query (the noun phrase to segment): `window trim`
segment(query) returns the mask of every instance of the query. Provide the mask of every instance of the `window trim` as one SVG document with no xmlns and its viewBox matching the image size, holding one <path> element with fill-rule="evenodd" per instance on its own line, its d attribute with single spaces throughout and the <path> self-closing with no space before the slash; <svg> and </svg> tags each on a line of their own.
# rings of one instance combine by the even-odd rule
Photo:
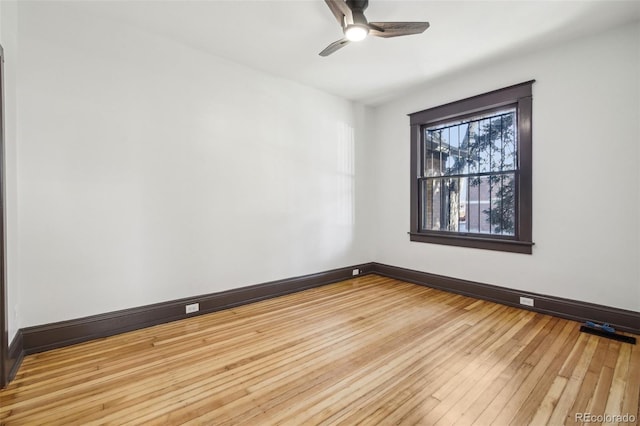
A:
<svg viewBox="0 0 640 426">
<path fill-rule="evenodd" d="M 449 245 L 528 254 L 532 254 L 532 169 L 532 85 L 535 80 L 525 82 L 410 114 L 411 142 L 410 157 L 411 161 L 410 172 L 411 183 L 410 226 L 410 241 Z M 418 161 L 425 127 L 444 121 L 450 121 L 508 105 L 517 105 L 518 158 L 516 218 L 516 226 L 515 235 L 510 237 L 474 234 L 450 233 L 443 231 L 419 231 L 419 206 Z"/>
<path fill-rule="evenodd" d="M 8 384 L 11 369 L 10 362 L 8 335 L 8 300 L 6 274 L 6 232 L 5 217 L 6 211 L 5 188 L 5 117 L 5 109 L 4 64 L 5 56 L 3 47 L 0 44 L 0 313 L 0 389 L 2 389 Z"/>
</svg>

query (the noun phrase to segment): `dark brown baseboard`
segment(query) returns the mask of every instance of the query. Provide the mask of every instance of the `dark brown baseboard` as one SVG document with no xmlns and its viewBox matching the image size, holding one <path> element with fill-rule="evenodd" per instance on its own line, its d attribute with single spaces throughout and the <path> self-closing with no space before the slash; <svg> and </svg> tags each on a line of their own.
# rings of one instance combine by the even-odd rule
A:
<svg viewBox="0 0 640 426">
<path fill-rule="evenodd" d="M 353 269 L 357 268 L 364 274 L 369 272 L 371 265 L 365 264 L 276 281 L 209 294 L 91 316 L 87 317 L 21 329 L 24 353 L 27 355 L 109 336 L 225 309 L 316 287 L 351 278 Z M 199 311 L 191 314 L 185 314 L 185 305 L 199 303 Z"/>
<path fill-rule="evenodd" d="M 24 356 L 87 341 L 238 306 L 352 278 L 352 269 L 359 268 L 361 275 L 375 274 L 485 300 L 582 322 L 589 320 L 602 323 L 608 323 L 620 330 L 640 334 L 640 313 L 601 305 L 516 290 L 377 263 L 368 263 L 339 269 L 209 294 L 54 323 L 20 329 L 9 348 L 10 381 L 15 376 Z M 519 296 L 529 297 L 535 300 L 535 308 L 519 304 Z M 185 304 L 199 303 L 200 309 L 197 313 L 185 314 Z"/>
<path fill-rule="evenodd" d="M 640 312 L 632 311 L 585 302 L 517 290 L 471 281 L 454 278 L 377 263 L 372 263 L 372 273 L 380 275 L 476 298 L 516 307 L 581 322 L 589 320 L 600 323 L 607 323 L 620 330 L 640 335 Z M 534 299 L 535 307 L 529 307 L 518 303 L 521 296 Z"/>
</svg>

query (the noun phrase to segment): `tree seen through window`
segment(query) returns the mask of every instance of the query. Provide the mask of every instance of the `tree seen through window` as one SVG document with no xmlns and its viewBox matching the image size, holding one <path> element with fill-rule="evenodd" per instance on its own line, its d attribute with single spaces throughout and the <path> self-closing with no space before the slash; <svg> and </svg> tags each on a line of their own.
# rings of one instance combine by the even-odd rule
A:
<svg viewBox="0 0 640 426">
<path fill-rule="evenodd" d="M 512 107 L 470 118 L 424 128 L 421 189 L 423 204 L 421 211 L 421 229 L 428 230 L 511 236 L 515 234 L 515 186 L 517 170 L 516 109 Z"/>
</svg>

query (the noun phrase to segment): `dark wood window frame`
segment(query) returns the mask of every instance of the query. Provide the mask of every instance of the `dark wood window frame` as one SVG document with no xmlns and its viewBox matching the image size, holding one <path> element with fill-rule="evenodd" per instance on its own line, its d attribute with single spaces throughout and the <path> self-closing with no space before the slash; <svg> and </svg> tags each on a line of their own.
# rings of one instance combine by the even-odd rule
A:
<svg viewBox="0 0 640 426">
<path fill-rule="evenodd" d="M 4 387 L 8 384 L 10 366 L 9 363 L 9 357 L 7 301 L 6 275 L 5 242 L 5 178 L 4 129 L 5 125 L 4 118 L 4 52 L 2 46 L 0 46 L 0 389 Z"/>
<path fill-rule="evenodd" d="M 532 86 L 534 80 L 526 82 L 414 113 L 409 114 L 411 130 L 411 165 L 410 169 L 411 187 L 410 241 L 431 243 L 528 254 L 532 254 L 532 168 Z M 420 201 L 419 186 L 419 159 L 422 154 L 424 131 L 429 125 L 458 119 L 512 105 L 517 108 L 518 172 L 516 180 L 515 231 L 514 236 L 501 236 L 472 233 L 435 231 L 420 229 L 419 205 Z"/>
</svg>

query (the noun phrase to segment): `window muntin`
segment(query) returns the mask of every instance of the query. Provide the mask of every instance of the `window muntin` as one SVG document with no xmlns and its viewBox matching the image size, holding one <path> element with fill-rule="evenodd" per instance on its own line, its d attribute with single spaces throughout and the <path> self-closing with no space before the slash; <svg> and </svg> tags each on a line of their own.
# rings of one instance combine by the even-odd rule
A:
<svg viewBox="0 0 640 426">
<path fill-rule="evenodd" d="M 420 180 L 420 230 L 511 236 L 515 236 L 515 201 L 517 165 L 517 110 L 514 106 L 462 120 L 424 127 L 422 137 L 422 163 Z"/>
</svg>

